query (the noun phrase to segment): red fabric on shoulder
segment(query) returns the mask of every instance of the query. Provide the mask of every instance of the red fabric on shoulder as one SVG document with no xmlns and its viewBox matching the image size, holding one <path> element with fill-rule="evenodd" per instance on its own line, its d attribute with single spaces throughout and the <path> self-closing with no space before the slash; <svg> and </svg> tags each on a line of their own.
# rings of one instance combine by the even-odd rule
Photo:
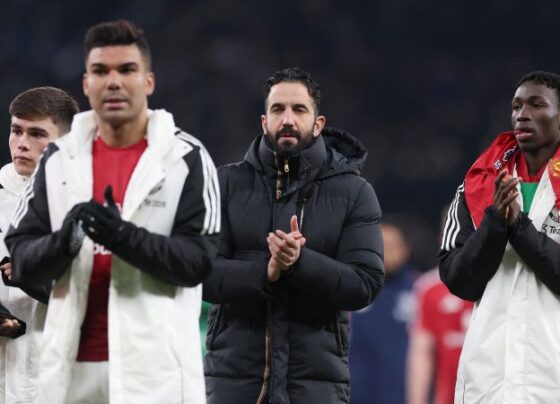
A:
<svg viewBox="0 0 560 404">
<path fill-rule="evenodd" d="M 473 164 L 467 172 L 465 179 L 465 199 L 475 226 L 478 228 L 483 218 L 485 209 L 493 203 L 494 183 L 495 178 L 500 170 L 507 168 L 509 173 L 512 173 L 513 164 L 515 160 L 513 157 L 517 152 L 518 148 L 513 131 L 500 133 L 486 151 L 483 152 Z"/>
<path fill-rule="evenodd" d="M 465 199 L 472 218 L 476 227 L 479 227 L 484 215 L 484 212 L 487 207 L 493 204 L 494 182 L 496 176 L 500 170 L 506 168 L 511 175 L 516 159 L 515 157 L 519 150 L 515 137 L 515 133 L 511 131 L 500 133 L 487 150 L 482 153 L 467 172 L 465 179 Z M 560 210 L 560 148 L 557 148 L 555 153 L 546 165 L 549 173 L 549 178 L 556 197 L 556 207 Z"/>
</svg>

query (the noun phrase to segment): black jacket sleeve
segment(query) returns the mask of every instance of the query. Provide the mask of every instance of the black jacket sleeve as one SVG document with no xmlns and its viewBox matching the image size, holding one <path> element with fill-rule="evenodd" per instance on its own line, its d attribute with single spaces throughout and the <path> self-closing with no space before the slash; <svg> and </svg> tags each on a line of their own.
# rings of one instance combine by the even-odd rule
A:
<svg viewBox="0 0 560 404">
<path fill-rule="evenodd" d="M 475 230 L 466 202 L 464 194 L 464 185 L 460 185 L 448 212 L 442 240 L 442 245 L 439 255 L 439 267 L 441 279 L 453 294 L 465 300 L 476 301 L 481 298 L 487 283 L 495 274 L 501 262 L 508 239 L 506 222 L 492 205 L 487 208 L 480 226 Z"/>
<path fill-rule="evenodd" d="M 510 236 L 509 240 L 511 245 L 520 257 L 535 274 L 537 278 L 543 282 L 553 293 L 560 295 L 560 245 L 555 241 L 548 237 L 545 233 L 552 230 L 547 225 L 543 225 L 543 232 L 539 232 L 525 213 L 520 213 L 518 220 L 510 227 Z"/>
<path fill-rule="evenodd" d="M 170 237 L 152 233 L 143 228 L 125 222 L 123 242 L 113 248 L 113 253 L 140 270 L 171 284 L 191 287 L 200 284 L 210 273 L 216 249 L 220 227 L 219 213 L 220 205 L 219 188 L 215 167 L 207 151 L 200 146 L 185 156 L 185 161 L 189 168 L 189 173 L 184 184 Z"/>
<path fill-rule="evenodd" d="M 306 247 L 303 248 L 299 259 L 289 277 L 291 284 L 331 306 L 341 310 L 358 310 L 370 304 L 383 286 L 384 280 L 383 245 L 380 227 L 381 211 L 375 192 L 369 183 L 365 182 L 356 197 L 354 205 L 350 210 L 339 238 L 338 246 L 335 256 L 332 258 Z"/>
<path fill-rule="evenodd" d="M 189 174 L 185 181 L 175 216 L 174 226 L 170 237 L 152 233 L 131 223 L 124 222 L 121 240 L 113 249 L 113 253 L 125 261 L 145 272 L 164 281 L 181 286 L 194 286 L 200 283 L 210 271 L 220 226 L 219 213 L 219 192 L 215 168 L 211 159 L 205 149 L 196 147 L 193 151 L 185 156 L 185 161 L 189 168 Z M 14 282 L 19 285 L 32 286 L 50 281 L 61 276 L 70 265 L 73 257 L 66 255 L 58 240 L 58 232 L 51 233 L 45 184 L 44 157 L 33 183 L 33 193 L 23 201 L 29 200 L 28 204 L 21 211 L 6 237 L 6 243 L 10 249 L 14 270 Z"/>
<path fill-rule="evenodd" d="M 56 145 L 51 143 L 39 161 L 39 166 L 23 196 L 12 219 L 12 224 L 5 238 L 5 242 L 10 252 L 12 263 L 12 282 L 23 288 L 27 287 L 31 288 L 47 284 L 62 275 L 70 265 L 72 257 L 64 252 L 59 241 L 59 231 L 51 232 L 51 227 L 46 187 L 45 170 L 45 165 L 48 160 L 58 149 Z"/>
<path fill-rule="evenodd" d="M 50 296 L 51 288 L 52 288 L 50 283 L 41 285 L 35 285 L 31 287 L 27 287 L 23 285 L 19 286 L 10 280 L 2 273 L 2 279 L 5 285 L 11 287 L 17 287 L 21 289 L 25 293 L 29 296 L 41 302 L 42 303 L 47 304 Z"/>
<path fill-rule="evenodd" d="M 267 278 L 267 269 L 269 256 L 265 253 L 257 254 L 249 260 L 240 260 L 233 257 L 234 242 L 230 228 L 228 214 L 228 194 L 229 166 L 218 167 L 218 172 L 222 198 L 221 209 L 222 224 L 218 252 L 218 257 L 214 263 L 212 272 L 203 284 L 203 299 L 211 303 L 248 303 L 266 300 L 272 296 L 272 287 Z"/>
<path fill-rule="evenodd" d="M 19 329 L 17 332 L 17 334 L 9 338 L 13 339 L 17 338 L 26 333 L 26 323 L 23 321 L 13 316 L 6 307 L 1 304 L 0 305 L 0 321 L 2 321 L 2 319 L 13 319 L 17 320 L 21 324 Z"/>
</svg>

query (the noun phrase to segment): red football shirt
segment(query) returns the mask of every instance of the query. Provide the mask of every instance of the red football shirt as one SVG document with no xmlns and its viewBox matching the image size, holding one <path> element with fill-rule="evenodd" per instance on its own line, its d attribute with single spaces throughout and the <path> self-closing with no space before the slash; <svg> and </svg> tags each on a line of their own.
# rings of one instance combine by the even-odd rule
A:
<svg viewBox="0 0 560 404">
<path fill-rule="evenodd" d="M 442 404 L 453 404 L 458 364 L 466 330 L 469 322 L 473 306 L 473 302 L 465 301 L 451 294 L 440 279 L 438 269 L 428 272 L 418 279 L 416 286 L 418 315 L 413 326 L 430 334 L 434 340 L 436 360 L 435 367 L 435 403 Z"/>
<path fill-rule="evenodd" d="M 111 252 L 102 246 L 95 243 L 93 266 L 89 288 L 88 303 L 85 317 L 82 326 L 77 361 L 107 361 L 109 357 L 108 350 L 108 304 L 112 257 Z M 110 147 L 104 143 L 100 136 L 97 136 L 92 145 L 93 175 L 93 198 L 98 202 L 104 204 L 104 191 L 108 185 L 112 185 L 114 199 L 121 210 L 126 189 L 134 170 L 141 156 L 147 147 L 147 142 L 145 138 L 132 146 L 121 148 Z"/>
</svg>

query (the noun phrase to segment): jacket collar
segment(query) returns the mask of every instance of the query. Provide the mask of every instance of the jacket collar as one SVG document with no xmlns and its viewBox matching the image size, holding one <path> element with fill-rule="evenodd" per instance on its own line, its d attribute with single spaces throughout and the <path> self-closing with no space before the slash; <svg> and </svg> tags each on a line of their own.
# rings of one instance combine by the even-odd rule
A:
<svg viewBox="0 0 560 404">
<path fill-rule="evenodd" d="M 175 127 L 172 115 L 162 109 L 148 112 L 147 142 L 148 146 L 138 162 L 128 184 L 123 203 L 122 216 L 124 220 L 129 220 L 151 189 L 159 182 L 165 178 L 166 165 L 171 155 L 175 153 L 182 156 L 185 148 L 191 147 L 184 142 L 178 141 L 175 133 L 179 130 Z M 72 191 L 69 197 L 69 205 L 88 200 L 92 197 L 92 144 L 97 128 L 96 116 L 94 111 L 86 111 L 75 116 L 69 133 L 55 142 L 69 158 L 62 159 L 67 176 L 68 189 Z"/>
<path fill-rule="evenodd" d="M 287 162 L 291 168 L 297 169 L 297 176 L 300 177 L 311 171 L 316 171 L 321 167 L 327 156 L 327 151 L 322 136 L 317 137 L 311 145 L 297 154 L 289 157 L 278 156 L 272 148 L 268 139 L 264 135 L 255 140 L 258 149 L 257 153 L 247 153 L 246 158 L 256 168 L 268 173 L 275 173 L 278 169 L 282 169 L 282 165 Z M 281 164 L 278 168 L 276 164 Z"/>
<path fill-rule="evenodd" d="M 302 167 L 298 170 L 314 168 L 320 169 L 317 174 L 318 178 L 324 178 L 345 173 L 353 173 L 359 175 L 367 157 L 367 150 L 360 141 L 349 133 L 342 130 L 330 127 L 325 127 L 316 141 L 309 147 L 300 153 L 296 158 L 303 162 Z M 270 147 L 265 140 L 264 134 L 254 139 L 245 156 L 243 159 L 253 166 L 258 172 L 264 172 L 277 169 L 274 164 L 274 154 Z"/>
<path fill-rule="evenodd" d="M 17 172 L 13 163 L 9 163 L 0 169 L 0 184 L 8 191 L 13 194 L 17 196 L 21 196 L 29 183 L 29 177 L 19 175 Z"/>
<path fill-rule="evenodd" d="M 154 154 L 161 155 L 165 154 L 173 145 L 173 141 L 176 128 L 172 115 L 163 109 L 158 110 L 148 110 L 148 122 L 147 135 L 148 149 Z M 83 152 L 91 152 L 91 147 L 97 128 L 97 121 L 95 112 L 92 109 L 75 115 L 73 120 L 71 129 L 68 135 L 61 137 L 56 143 L 62 142 L 66 143 L 68 151 L 71 155 L 81 154 Z"/>
</svg>

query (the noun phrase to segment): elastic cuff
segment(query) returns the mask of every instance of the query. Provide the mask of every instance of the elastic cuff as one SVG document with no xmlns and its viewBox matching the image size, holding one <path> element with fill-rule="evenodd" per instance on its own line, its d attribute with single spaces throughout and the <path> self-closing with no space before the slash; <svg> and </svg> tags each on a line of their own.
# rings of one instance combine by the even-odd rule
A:
<svg viewBox="0 0 560 404">
<path fill-rule="evenodd" d="M 483 223 L 486 222 L 489 228 L 496 231 L 501 232 L 505 232 L 507 229 L 507 221 L 498 211 L 493 204 L 485 209 L 485 214 L 483 219 Z"/>
<path fill-rule="evenodd" d="M 263 279 L 262 277 L 263 292 L 271 297 L 273 296 L 274 292 L 274 288 L 273 284 L 268 281 L 268 262 L 266 262 L 264 267 L 264 271 L 262 273 Z"/>
<path fill-rule="evenodd" d="M 517 218 L 514 223 L 508 225 L 508 236 L 515 236 L 519 230 L 526 227 L 527 225 L 532 223 L 531 219 L 530 219 L 526 213 L 522 212 L 520 212 Z"/>
<path fill-rule="evenodd" d="M 140 229 L 137 226 L 130 222 L 126 221 L 122 221 L 118 228 L 116 232 L 113 240 L 108 242 L 106 246 L 108 248 L 112 251 L 117 252 L 113 249 L 119 249 L 126 245 L 132 238 L 131 236 L 136 229 Z M 135 236 L 134 239 L 138 239 Z"/>
</svg>

